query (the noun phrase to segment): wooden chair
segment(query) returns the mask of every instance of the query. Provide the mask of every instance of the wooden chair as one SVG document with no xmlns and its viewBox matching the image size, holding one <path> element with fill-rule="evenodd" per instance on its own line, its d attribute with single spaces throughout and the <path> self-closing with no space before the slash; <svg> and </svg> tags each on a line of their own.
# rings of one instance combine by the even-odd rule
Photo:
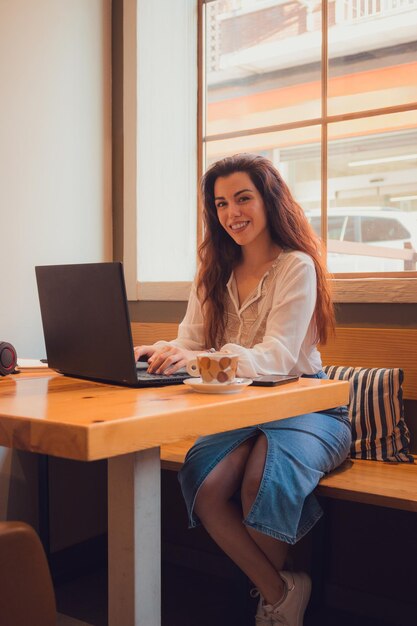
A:
<svg viewBox="0 0 417 626">
<path fill-rule="evenodd" d="M 41 542 L 33 528 L 22 522 L 8 522 L 0 522 L 0 626 L 55 626 L 57 618 L 54 590 L 46 557 Z"/>
</svg>

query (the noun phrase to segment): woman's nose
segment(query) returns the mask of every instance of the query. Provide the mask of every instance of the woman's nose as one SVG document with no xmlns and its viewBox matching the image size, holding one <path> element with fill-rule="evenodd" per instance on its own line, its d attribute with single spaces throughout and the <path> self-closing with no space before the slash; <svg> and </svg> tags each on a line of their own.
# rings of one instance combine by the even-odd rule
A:
<svg viewBox="0 0 417 626">
<path fill-rule="evenodd" d="M 229 206 L 229 214 L 232 216 L 237 216 L 241 215 L 241 207 L 236 203 L 230 203 Z"/>
</svg>

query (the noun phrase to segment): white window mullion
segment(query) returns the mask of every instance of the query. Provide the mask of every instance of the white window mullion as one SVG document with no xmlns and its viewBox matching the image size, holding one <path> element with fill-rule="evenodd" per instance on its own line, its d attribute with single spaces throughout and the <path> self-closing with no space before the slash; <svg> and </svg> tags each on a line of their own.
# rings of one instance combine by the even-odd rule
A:
<svg viewBox="0 0 417 626">
<path fill-rule="evenodd" d="M 197 216 L 197 0 L 177 0 L 170 2 L 163 0 L 137 0 L 137 29 L 138 35 L 137 86 L 137 237 L 138 247 L 137 258 L 138 294 L 141 299 L 141 286 L 151 283 L 172 283 L 192 280 L 196 270 Z M 158 299 L 164 299 L 159 287 Z"/>
</svg>

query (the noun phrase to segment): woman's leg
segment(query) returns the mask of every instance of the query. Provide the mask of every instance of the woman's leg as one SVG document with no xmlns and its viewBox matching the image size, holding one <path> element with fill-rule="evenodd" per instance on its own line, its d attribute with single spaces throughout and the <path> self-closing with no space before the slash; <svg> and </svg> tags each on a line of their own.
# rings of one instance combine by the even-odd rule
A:
<svg viewBox="0 0 417 626">
<path fill-rule="evenodd" d="M 268 444 L 266 436 L 262 434 L 258 437 L 248 458 L 242 480 L 241 493 L 243 515 L 244 519 L 248 514 L 257 496 L 263 475 Z M 288 544 L 247 526 L 246 529 L 253 540 L 272 564 L 276 572 L 282 571 L 288 551 Z M 280 577 L 278 586 L 276 580 L 272 580 L 267 577 L 257 584 L 262 596 L 270 604 L 275 604 L 282 596 L 284 592 L 284 583 Z"/>
<path fill-rule="evenodd" d="M 258 444 L 259 439 L 266 439 L 263 435 L 256 439 L 252 438 L 246 441 L 225 457 L 209 474 L 198 491 L 195 504 L 195 512 L 212 538 L 254 583 L 268 603 L 275 603 L 283 594 L 284 585 L 279 573 L 273 561 L 280 564 L 284 562 L 287 549 L 286 545 L 273 539 L 263 541 L 261 534 L 242 525 L 242 507 L 231 498 L 242 485 L 248 463 L 250 458 L 250 482 L 248 473 L 246 483 L 248 492 L 245 496 L 246 506 L 249 506 L 249 485 L 254 487 L 255 468 L 258 472 L 259 486 L 265 461 L 266 445 Z M 273 558 L 267 553 L 272 550 L 274 545 Z"/>
</svg>

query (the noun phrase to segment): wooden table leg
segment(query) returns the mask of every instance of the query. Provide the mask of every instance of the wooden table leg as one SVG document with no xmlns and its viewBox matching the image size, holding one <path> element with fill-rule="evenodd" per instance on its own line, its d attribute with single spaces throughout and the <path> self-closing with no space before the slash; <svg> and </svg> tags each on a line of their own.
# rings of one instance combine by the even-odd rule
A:
<svg viewBox="0 0 417 626">
<path fill-rule="evenodd" d="M 108 459 L 108 509 L 109 613 L 108 626 L 161 626 L 161 550 L 160 527 L 160 448 L 154 448 L 147 450 Z"/>
</svg>

